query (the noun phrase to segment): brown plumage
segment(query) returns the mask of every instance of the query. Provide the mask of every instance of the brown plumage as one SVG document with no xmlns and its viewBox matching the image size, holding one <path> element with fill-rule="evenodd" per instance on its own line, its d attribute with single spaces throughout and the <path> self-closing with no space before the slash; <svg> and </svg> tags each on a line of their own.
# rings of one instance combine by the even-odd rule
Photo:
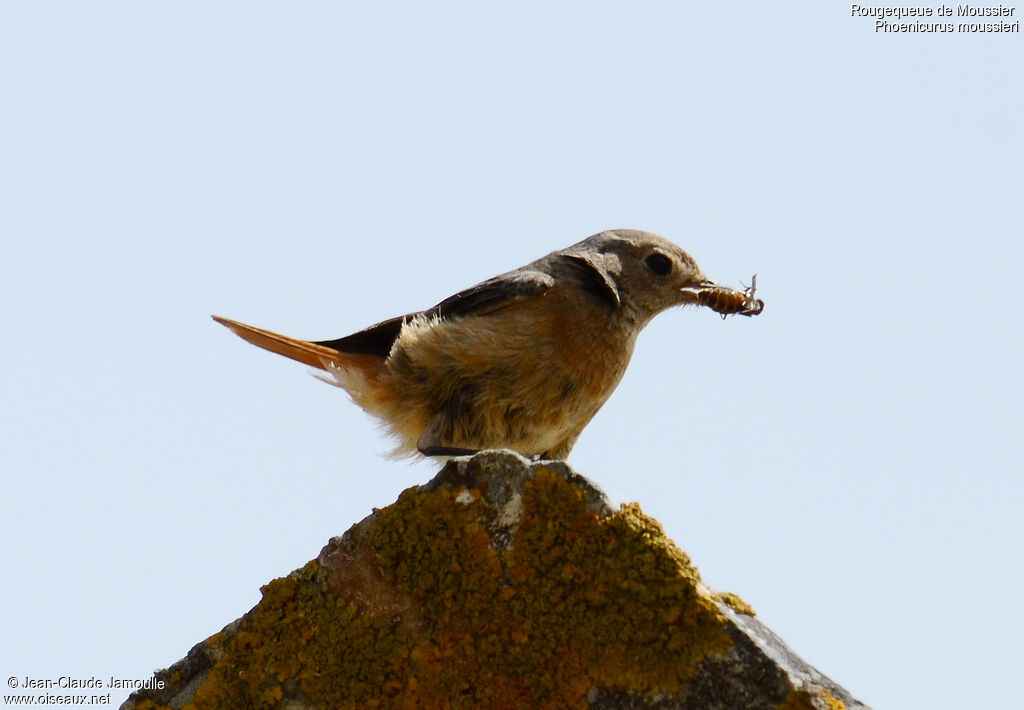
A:
<svg viewBox="0 0 1024 710">
<path fill-rule="evenodd" d="M 324 341 L 299 340 L 217 316 L 213 318 L 253 344 L 322 370 L 321 378 L 346 390 L 357 404 L 379 419 L 398 441 L 395 454 L 457 455 L 485 449 L 508 448 L 529 456 L 566 457 L 581 432 L 617 386 L 629 362 L 638 332 L 658 313 L 674 305 L 700 303 L 700 289 L 713 287 L 687 252 L 658 236 L 634 230 L 617 230 L 602 233 L 458 293 L 430 309 L 385 321 L 346 337 Z"/>
</svg>

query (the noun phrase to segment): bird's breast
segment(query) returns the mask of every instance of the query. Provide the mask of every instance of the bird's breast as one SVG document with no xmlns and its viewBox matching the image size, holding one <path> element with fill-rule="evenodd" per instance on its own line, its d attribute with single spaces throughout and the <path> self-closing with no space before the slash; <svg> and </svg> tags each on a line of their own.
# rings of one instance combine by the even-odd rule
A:
<svg viewBox="0 0 1024 710">
<path fill-rule="evenodd" d="M 425 422 L 441 416 L 449 444 L 472 448 L 508 448 L 535 453 L 557 450 L 567 441 L 573 440 L 615 389 L 631 357 L 636 334 L 615 319 L 616 312 L 599 302 L 559 300 L 556 288 L 545 294 L 484 315 L 471 315 L 450 320 L 418 318 L 405 325 L 387 362 L 390 382 L 398 397 L 402 420 Z"/>
</svg>

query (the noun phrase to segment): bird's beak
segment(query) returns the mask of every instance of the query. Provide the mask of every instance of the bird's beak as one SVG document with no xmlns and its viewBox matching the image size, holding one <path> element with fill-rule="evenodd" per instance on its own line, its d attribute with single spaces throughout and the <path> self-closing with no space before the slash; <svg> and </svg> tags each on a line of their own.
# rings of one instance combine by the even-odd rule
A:
<svg viewBox="0 0 1024 710">
<path fill-rule="evenodd" d="M 693 290 L 698 291 L 710 288 L 720 288 L 724 286 L 712 280 L 705 278 L 699 282 L 681 288 L 682 291 L 689 291 Z"/>
<path fill-rule="evenodd" d="M 709 279 L 705 279 L 695 284 L 683 287 L 680 290 L 681 299 L 683 303 L 697 303 L 697 293 L 706 289 L 720 287 L 717 283 Z"/>
</svg>

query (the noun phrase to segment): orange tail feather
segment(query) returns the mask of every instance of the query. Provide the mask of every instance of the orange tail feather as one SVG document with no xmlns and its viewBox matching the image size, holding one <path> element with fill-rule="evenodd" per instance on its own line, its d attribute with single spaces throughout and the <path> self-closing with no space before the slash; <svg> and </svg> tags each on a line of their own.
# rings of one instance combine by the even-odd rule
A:
<svg viewBox="0 0 1024 710">
<path fill-rule="evenodd" d="M 322 370 L 327 370 L 327 363 L 338 363 L 342 354 L 337 350 L 310 342 L 293 338 L 266 330 L 247 325 L 233 320 L 213 315 L 214 320 L 228 328 L 244 340 L 259 347 Z"/>
</svg>

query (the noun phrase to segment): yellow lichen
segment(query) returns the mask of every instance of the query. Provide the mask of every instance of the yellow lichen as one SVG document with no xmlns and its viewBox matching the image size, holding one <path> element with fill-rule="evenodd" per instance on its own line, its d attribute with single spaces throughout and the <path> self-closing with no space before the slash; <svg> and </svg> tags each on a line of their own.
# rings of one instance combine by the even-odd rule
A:
<svg viewBox="0 0 1024 710">
<path fill-rule="evenodd" d="M 846 710 L 845 704 L 826 690 L 822 688 L 815 688 L 814 692 L 804 689 L 791 691 L 778 706 L 778 710 L 820 710 L 825 707 L 829 710 Z M 816 703 L 815 700 L 821 701 Z"/>
<path fill-rule="evenodd" d="M 738 613 L 750 616 L 756 616 L 756 611 L 740 597 L 736 594 L 731 592 L 717 592 L 714 596 L 719 601 Z"/>
<path fill-rule="evenodd" d="M 846 710 L 845 703 L 835 697 L 829 692 L 825 690 L 822 690 L 819 696 L 825 703 L 830 710 Z"/>
<path fill-rule="evenodd" d="M 144 699 L 135 706 L 135 710 L 170 710 L 167 706 L 161 705 L 150 699 Z"/>
<path fill-rule="evenodd" d="M 187 707 L 199 709 L 231 707 L 271 708 L 296 685 L 310 703 L 321 708 L 584 708 L 591 687 L 648 692 L 676 692 L 684 687 L 703 658 L 726 650 L 732 644 L 713 601 L 697 592 L 698 574 L 688 559 L 634 503 L 603 519 L 589 509 L 584 491 L 543 468 L 522 491 L 522 515 L 510 548 L 501 553 L 492 544 L 489 528 L 495 513 L 479 490 L 459 498 L 460 491 L 411 489 L 348 537 L 345 561 L 368 568 L 339 575 L 315 562 L 263 587 L 263 599 L 229 638 L 219 639 L 220 658 Z"/>
</svg>

